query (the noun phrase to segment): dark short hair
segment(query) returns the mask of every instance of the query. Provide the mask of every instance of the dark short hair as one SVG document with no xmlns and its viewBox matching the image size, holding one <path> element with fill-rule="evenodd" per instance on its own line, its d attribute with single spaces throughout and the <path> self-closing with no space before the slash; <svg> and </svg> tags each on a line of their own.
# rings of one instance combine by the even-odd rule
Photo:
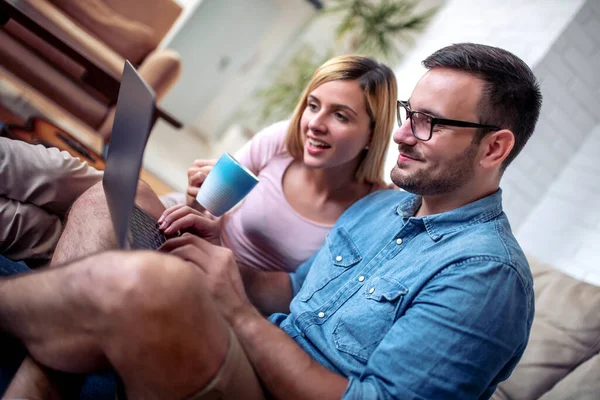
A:
<svg viewBox="0 0 600 400">
<path fill-rule="evenodd" d="M 484 82 L 483 94 L 479 102 L 477 111 L 482 124 L 493 125 L 512 130 L 515 138 L 515 143 L 511 152 L 504 161 L 502 166 L 504 170 L 521 151 L 532 134 L 538 119 L 542 103 L 542 97 L 538 82 L 532 71 L 525 62 L 513 54 L 503 49 L 485 45 L 469 43 L 459 43 L 438 50 L 423 61 L 423 65 L 428 69 L 440 67 L 460 70 L 474 75 Z M 479 143 L 489 130 L 480 129 L 476 135 L 473 142 Z"/>
</svg>

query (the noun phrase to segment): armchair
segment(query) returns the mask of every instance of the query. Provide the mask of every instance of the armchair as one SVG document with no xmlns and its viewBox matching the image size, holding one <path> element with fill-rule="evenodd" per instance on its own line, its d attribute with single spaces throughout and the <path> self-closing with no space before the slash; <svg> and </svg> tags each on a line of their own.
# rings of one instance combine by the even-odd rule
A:
<svg viewBox="0 0 600 400">
<path fill-rule="evenodd" d="M 125 58 L 136 65 L 140 73 L 156 93 L 158 101 L 164 96 L 179 76 L 181 65 L 178 54 L 171 50 L 158 48 L 159 43 L 181 13 L 181 7 L 173 0 L 85 0 L 0 0 L 18 9 L 59 40 L 91 62 L 87 66 L 63 52 L 50 41 L 45 40 L 17 21 L 0 14 L 0 66 L 94 130 L 106 140 L 110 134 L 116 97 L 101 88 L 119 80 Z M 87 68 L 91 64 L 98 69 Z M 94 74 L 99 70 L 103 74 Z"/>
</svg>

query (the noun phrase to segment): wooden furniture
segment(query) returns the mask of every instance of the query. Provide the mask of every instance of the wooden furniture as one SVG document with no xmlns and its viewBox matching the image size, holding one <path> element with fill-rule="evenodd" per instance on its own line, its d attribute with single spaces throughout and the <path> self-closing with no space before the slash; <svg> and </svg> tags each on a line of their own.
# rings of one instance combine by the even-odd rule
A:
<svg viewBox="0 0 600 400">
<path fill-rule="evenodd" d="M 30 118 L 27 122 L 10 110 L 6 105 L 0 104 L 0 122 L 8 127 L 0 129 L 0 136 L 8 137 L 12 139 L 21 140 L 34 144 L 41 144 L 47 146 L 52 146 L 69 151 L 71 155 L 89 163 L 89 164 L 98 169 L 104 169 L 104 161 L 100 155 L 101 145 L 97 137 L 90 137 L 88 132 L 86 137 L 85 131 L 80 131 L 77 136 L 71 135 L 63 129 L 42 118 Z M 173 192 L 172 188 L 145 169 L 142 169 L 140 176 L 152 189 L 158 196 Z"/>
</svg>

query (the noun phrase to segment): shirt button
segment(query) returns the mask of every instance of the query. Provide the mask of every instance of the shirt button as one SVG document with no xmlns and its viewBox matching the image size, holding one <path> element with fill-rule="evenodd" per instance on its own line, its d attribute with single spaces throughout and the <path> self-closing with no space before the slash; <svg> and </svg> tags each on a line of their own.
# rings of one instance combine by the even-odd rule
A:
<svg viewBox="0 0 600 400">
<path fill-rule="evenodd" d="M 304 332 L 302 332 L 301 335 L 304 339 L 306 336 Z"/>
<path fill-rule="evenodd" d="M 369 293 L 372 294 L 375 290 L 375 288 L 371 288 L 370 290 L 369 288 Z"/>
<path fill-rule="evenodd" d="M 365 277 L 363 276 L 359 276 L 358 280 L 359 282 L 363 282 L 365 279 Z"/>
<path fill-rule="evenodd" d="M 342 262 L 343 257 L 339 255 L 336 257 L 336 261 L 340 262 L 341 260 Z"/>
<path fill-rule="evenodd" d="M 323 312 L 319 312 L 318 315 L 319 318 L 323 318 L 325 315 L 325 313 Z"/>
<path fill-rule="evenodd" d="M 400 238 L 399 237 L 396 241 L 397 244 L 400 245 L 402 244 L 403 240 Z"/>
</svg>

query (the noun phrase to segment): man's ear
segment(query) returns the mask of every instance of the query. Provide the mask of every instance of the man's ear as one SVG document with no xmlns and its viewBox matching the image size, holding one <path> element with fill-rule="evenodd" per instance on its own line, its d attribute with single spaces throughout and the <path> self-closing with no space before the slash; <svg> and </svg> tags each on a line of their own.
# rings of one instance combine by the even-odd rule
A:
<svg viewBox="0 0 600 400">
<path fill-rule="evenodd" d="M 514 146 L 514 136 L 513 132 L 507 129 L 501 129 L 503 130 L 496 131 L 484 137 L 481 144 L 481 148 L 483 153 L 479 163 L 483 168 L 493 168 L 500 165 L 510 153 Z"/>
</svg>

